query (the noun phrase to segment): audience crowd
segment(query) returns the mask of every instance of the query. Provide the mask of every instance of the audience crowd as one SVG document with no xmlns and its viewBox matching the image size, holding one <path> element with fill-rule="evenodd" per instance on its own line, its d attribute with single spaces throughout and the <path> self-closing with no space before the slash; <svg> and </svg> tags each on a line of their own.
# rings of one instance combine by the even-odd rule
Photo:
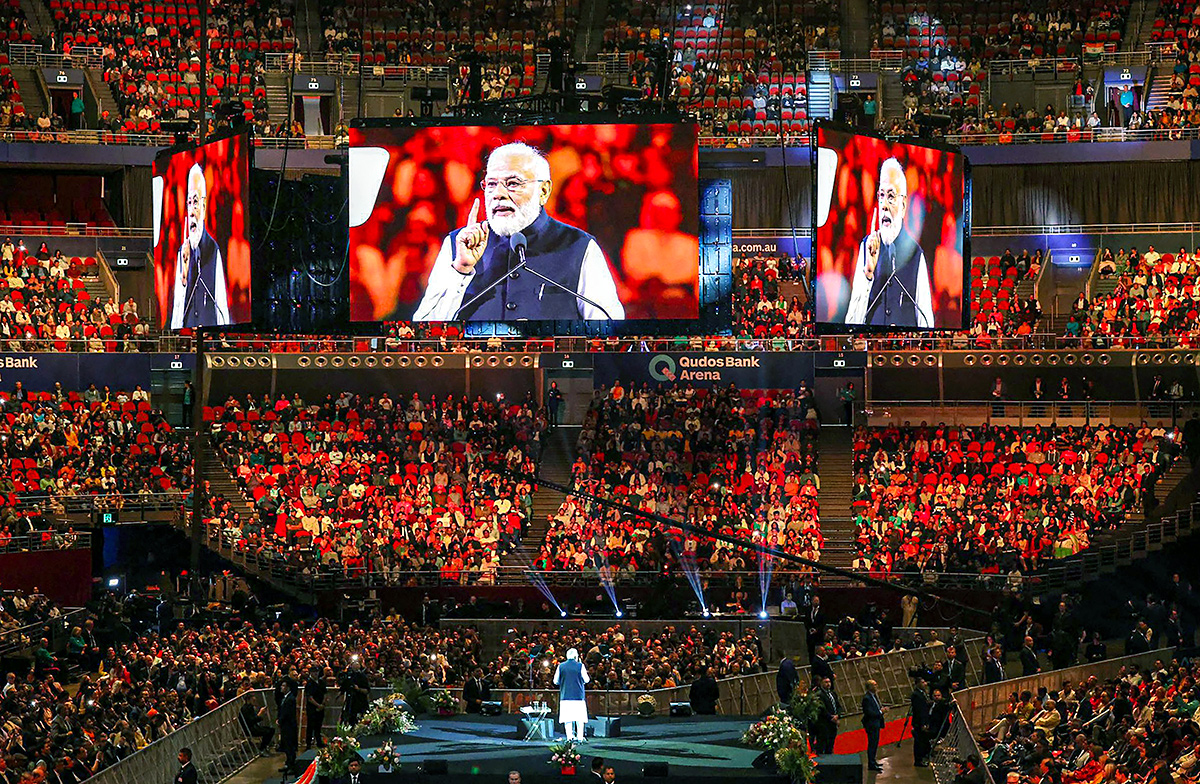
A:
<svg viewBox="0 0 1200 784">
<path fill-rule="evenodd" d="M 1097 533 L 1116 528 L 1138 509 L 1158 478 L 1169 469 L 1176 456 L 1176 441 L 1144 425 L 1140 427 L 958 427 L 946 425 L 912 427 L 860 428 L 855 432 L 853 504 L 858 550 L 854 568 L 880 572 L 1031 572 L 1047 561 L 1083 550 Z"/>
<path fill-rule="evenodd" d="M 431 573 L 449 581 L 493 582 L 503 548 L 516 545 L 528 524 L 534 487 L 509 473 L 532 474 L 540 453 L 546 415 L 528 399 L 521 402 L 416 395 L 408 400 L 394 400 L 386 393 L 368 397 L 345 392 L 311 404 L 299 398 L 228 400 L 225 405 L 205 410 L 205 419 L 226 465 L 257 514 L 252 520 L 239 517 L 228 499 L 216 498 L 208 524 L 237 549 L 275 559 L 307 575 L 376 572 Z"/>
<path fill-rule="evenodd" d="M 1095 347 L 1133 347 L 1168 339 L 1185 346 L 1193 345 L 1200 330 L 1200 248 L 1191 254 L 1182 246 L 1177 253 L 1160 253 L 1151 245 L 1144 254 L 1135 249 L 1102 250 L 1097 266 L 1102 279 L 1114 280 L 1116 285 L 1095 287 L 1091 301 L 1081 293 L 1071 307 L 1071 318 L 1066 327 L 1066 335 L 1079 338 Z"/>
<path fill-rule="evenodd" d="M 58 382 L 51 392 L 27 392 L 19 381 L 0 406 L 0 465 L 8 467 L 0 472 L 0 538 L 36 534 L 49 538 L 75 535 L 72 531 L 51 531 L 38 521 L 39 513 L 58 513 L 75 500 L 83 500 L 92 508 L 119 508 L 129 497 L 148 497 L 160 493 L 186 491 L 190 486 L 193 467 L 189 445 L 150 403 L 148 393 L 139 387 L 130 393 L 91 386 L 82 393 L 65 391 Z M 32 514 L 27 504 L 39 507 Z"/>
<path fill-rule="evenodd" d="M 572 473 L 573 487 L 655 514 L 685 520 L 700 527 L 778 547 L 816 559 L 822 546 L 817 509 L 816 409 L 810 388 L 786 393 L 743 391 L 733 387 L 697 389 L 688 384 L 671 386 L 670 390 L 626 389 L 617 381 L 612 388 L 599 390 L 584 427 Z M 629 572 L 667 568 L 672 564 L 716 570 L 755 571 L 759 567 L 729 545 L 700 537 L 667 535 L 646 520 L 596 507 L 583 497 L 571 495 L 552 518 L 546 540 L 534 565 L 551 570 L 607 569 Z"/>
</svg>

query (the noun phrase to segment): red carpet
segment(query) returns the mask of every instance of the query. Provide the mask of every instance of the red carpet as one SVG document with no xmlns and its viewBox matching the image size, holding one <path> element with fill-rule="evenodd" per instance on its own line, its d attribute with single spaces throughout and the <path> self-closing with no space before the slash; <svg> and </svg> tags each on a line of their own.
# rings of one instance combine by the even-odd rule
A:
<svg viewBox="0 0 1200 784">
<path fill-rule="evenodd" d="M 840 733 L 836 738 L 834 754 L 856 754 L 865 751 L 867 747 L 866 731 L 859 729 Z M 881 746 L 895 743 L 903 739 L 908 739 L 912 738 L 911 727 L 903 717 L 888 722 L 881 732 L 880 741 Z M 860 717 L 851 717 L 851 721 L 858 722 Z"/>
</svg>

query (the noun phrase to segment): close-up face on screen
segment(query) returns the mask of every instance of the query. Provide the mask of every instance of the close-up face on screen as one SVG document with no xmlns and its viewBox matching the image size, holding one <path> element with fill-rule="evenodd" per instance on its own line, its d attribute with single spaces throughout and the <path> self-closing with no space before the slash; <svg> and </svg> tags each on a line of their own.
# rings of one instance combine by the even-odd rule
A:
<svg viewBox="0 0 1200 784">
<path fill-rule="evenodd" d="M 965 328 L 964 247 L 966 231 L 965 164 L 961 153 L 820 127 L 817 131 L 814 253 L 816 323 L 851 328 L 958 329 Z"/>
<path fill-rule="evenodd" d="M 352 320 L 458 321 L 697 319 L 699 312 L 699 254 L 696 128 L 690 124 L 599 124 L 495 127 L 465 126 L 353 128 L 350 133 L 350 310 Z"/>
<path fill-rule="evenodd" d="M 249 154 L 246 136 L 238 135 L 172 154 L 155 161 L 152 183 L 155 286 L 162 328 L 173 330 L 250 322 L 250 251 L 246 208 L 249 188 Z"/>
</svg>

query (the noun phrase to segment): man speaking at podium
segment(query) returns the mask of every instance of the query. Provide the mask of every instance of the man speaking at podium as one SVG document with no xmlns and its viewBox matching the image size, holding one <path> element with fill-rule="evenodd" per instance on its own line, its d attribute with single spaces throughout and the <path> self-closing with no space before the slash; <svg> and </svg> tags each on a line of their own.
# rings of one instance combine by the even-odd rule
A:
<svg viewBox="0 0 1200 784">
<path fill-rule="evenodd" d="M 220 248 L 206 227 L 208 196 L 205 175 L 199 164 L 194 164 L 188 172 L 185 223 L 186 232 L 176 258 L 175 277 L 170 324 L 171 329 L 226 325 L 231 324 L 223 256 Z"/>
<path fill-rule="evenodd" d="M 904 228 L 907 206 L 907 184 L 904 169 L 896 158 L 888 158 L 881 166 L 877 196 L 878 202 L 873 217 L 870 234 L 860 243 L 845 323 L 874 326 L 934 328 L 929 272 L 923 252 L 915 240 Z"/>
<path fill-rule="evenodd" d="M 490 153 L 483 182 L 484 214 L 479 216 L 479 198 L 474 201 L 466 225 L 447 235 L 432 269 L 423 298 L 413 316 L 415 321 L 485 320 L 490 321 L 541 320 L 620 320 L 625 316 L 605 254 L 591 235 L 551 218 L 544 209 L 553 188 L 549 163 L 536 149 L 516 141 L 499 147 Z"/>
<path fill-rule="evenodd" d="M 567 659 L 559 664 L 553 676 L 553 682 L 560 688 L 559 709 L 559 722 L 564 724 L 567 740 L 584 741 L 584 732 L 588 719 L 585 691 L 585 685 L 591 680 L 583 664 L 579 659 L 577 649 L 572 648 L 567 651 Z"/>
</svg>

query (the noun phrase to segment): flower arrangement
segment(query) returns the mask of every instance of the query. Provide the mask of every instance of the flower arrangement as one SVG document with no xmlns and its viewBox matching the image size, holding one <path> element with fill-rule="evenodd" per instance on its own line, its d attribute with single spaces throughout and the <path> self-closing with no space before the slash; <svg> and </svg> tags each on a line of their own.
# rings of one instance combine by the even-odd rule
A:
<svg viewBox="0 0 1200 784">
<path fill-rule="evenodd" d="M 819 698 L 814 694 L 802 683 L 794 692 L 788 707 L 790 713 L 798 727 L 802 729 L 812 726 L 816 721 L 820 708 Z"/>
<path fill-rule="evenodd" d="M 458 705 L 458 701 L 449 690 L 442 689 L 432 693 L 432 699 L 433 705 L 439 713 L 444 714 L 453 713 L 457 711 Z"/>
<path fill-rule="evenodd" d="M 320 775 L 332 778 L 347 776 L 349 763 L 355 759 L 360 759 L 359 753 L 360 745 L 352 730 L 344 726 L 339 726 L 336 734 L 318 753 L 318 770 Z"/>
<path fill-rule="evenodd" d="M 355 735 L 407 734 L 415 730 L 416 725 L 411 715 L 402 705 L 403 697 L 397 693 L 374 701 L 355 727 L 353 731 Z"/>
<path fill-rule="evenodd" d="M 548 764 L 556 764 L 563 768 L 574 768 L 581 760 L 581 756 L 577 749 L 577 743 L 572 740 L 565 740 L 554 743 L 550 746 L 551 754 Z"/>
<path fill-rule="evenodd" d="M 756 749 L 774 751 L 804 740 L 804 733 L 787 711 L 776 708 L 769 715 L 752 725 L 743 735 L 742 742 Z"/>
<path fill-rule="evenodd" d="M 636 704 L 637 709 L 640 715 L 644 717 L 653 715 L 656 711 L 658 706 L 656 698 L 652 695 L 648 693 L 644 693 L 638 697 Z"/>
<path fill-rule="evenodd" d="M 367 763 L 378 765 L 381 773 L 389 773 L 400 767 L 401 761 L 401 756 L 394 745 L 389 741 L 372 751 L 367 758 Z"/>
<path fill-rule="evenodd" d="M 814 756 L 809 753 L 806 742 L 802 741 L 777 749 L 774 756 L 776 765 L 780 772 L 790 777 L 792 781 L 798 784 L 809 784 L 815 780 L 817 764 Z"/>
</svg>

